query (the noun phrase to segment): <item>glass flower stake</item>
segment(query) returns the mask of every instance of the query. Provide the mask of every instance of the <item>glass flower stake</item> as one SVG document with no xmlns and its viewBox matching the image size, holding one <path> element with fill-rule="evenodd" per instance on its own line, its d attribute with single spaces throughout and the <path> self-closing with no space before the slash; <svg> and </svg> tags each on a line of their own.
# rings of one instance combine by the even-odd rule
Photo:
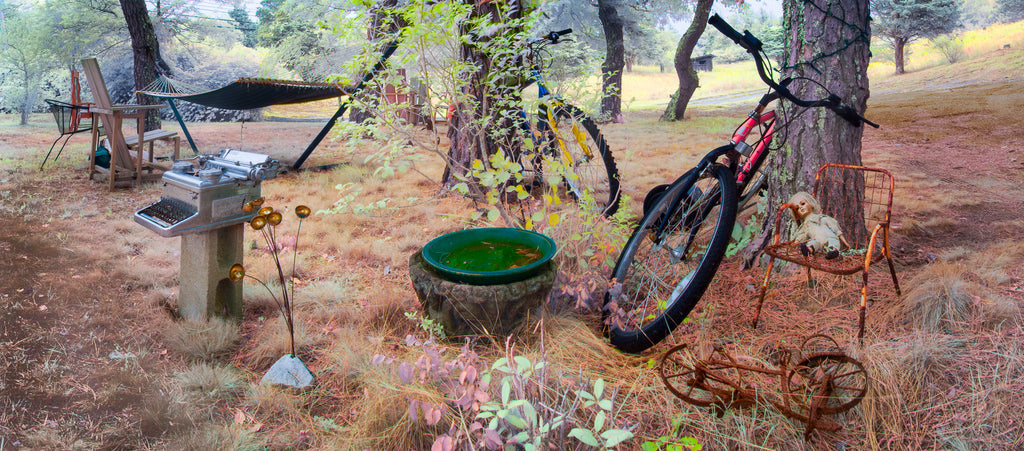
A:
<svg viewBox="0 0 1024 451">
<path fill-rule="evenodd" d="M 245 212 L 257 211 L 257 215 L 251 219 L 249 223 L 252 229 L 260 233 L 271 251 L 281 285 L 280 299 L 265 282 L 253 276 L 246 274 L 242 264 L 234 264 L 229 271 L 229 278 L 234 282 L 238 282 L 247 277 L 261 284 L 270 294 L 285 320 L 290 339 L 291 355 L 296 356 L 294 332 L 294 324 L 292 310 L 295 284 L 294 279 L 299 235 L 303 219 L 311 215 L 311 209 L 303 205 L 296 207 L 295 212 L 299 219 L 299 223 L 297 228 L 290 276 L 286 279 L 282 267 L 279 254 L 280 248 L 277 241 L 276 232 L 276 227 L 283 222 L 283 215 L 269 206 L 263 206 L 264 200 L 260 198 L 245 204 L 242 208 Z"/>
</svg>

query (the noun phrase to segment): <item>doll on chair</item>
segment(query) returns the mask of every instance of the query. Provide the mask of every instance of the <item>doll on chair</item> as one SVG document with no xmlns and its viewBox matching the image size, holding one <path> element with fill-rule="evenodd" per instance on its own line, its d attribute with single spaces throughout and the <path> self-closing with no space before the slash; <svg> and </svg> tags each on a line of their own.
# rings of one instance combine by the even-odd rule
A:
<svg viewBox="0 0 1024 451">
<path fill-rule="evenodd" d="M 799 225 L 794 240 L 800 242 L 799 248 L 802 255 L 806 257 L 811 254 L 823 253 L 825 259 L 834 259 L 838 257 L 842 246 L 849 248 L 849 244 L 844 237 L 837 220 L 832 217 L 819 213 L 821 209 L 820 204 L 811 194 L 802 191 L 793 195 L 788 202 L 792 213 Z"/>
</svg>

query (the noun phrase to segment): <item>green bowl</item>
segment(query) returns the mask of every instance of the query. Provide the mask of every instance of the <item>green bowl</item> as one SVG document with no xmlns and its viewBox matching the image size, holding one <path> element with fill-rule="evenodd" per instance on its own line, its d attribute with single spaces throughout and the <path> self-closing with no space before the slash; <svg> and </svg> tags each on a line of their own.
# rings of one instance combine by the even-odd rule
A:
<svg viewBox="0 0 1024 451">
<path fill-rule="evenodd" d="M 490 227 L 456 231 L 434 238 L 423 247 L 422 254 L 425 262 L 443 277 L 454 282 L 476 285 L 492 285 L 514 282 L 528 278 L 534 274 L 554 256 L 557 248 L 554 241 L 545 235 L 524 229 L 501 227 Z"/>
</svg>

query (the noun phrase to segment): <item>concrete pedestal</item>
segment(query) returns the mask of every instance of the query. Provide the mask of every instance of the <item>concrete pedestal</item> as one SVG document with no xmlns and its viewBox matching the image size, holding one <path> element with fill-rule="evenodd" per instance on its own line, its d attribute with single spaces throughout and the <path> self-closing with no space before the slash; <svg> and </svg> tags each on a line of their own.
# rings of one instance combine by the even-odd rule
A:
<svg viewBox="0 0 1024 451">
<path fill-rule="evenodd" d="M 245 222 L 203 233 L 181 235 L 181 258 L 180 262 L 178 308 L 182 318 L 197 321 L 205 321 L 214 316 L 220 316 L 238 320 L 242 319 L 242 282 L 234 283 L 229 278 L 229 269 L 236 263 L 242 263 L 244 228 Z"/>
</svg>

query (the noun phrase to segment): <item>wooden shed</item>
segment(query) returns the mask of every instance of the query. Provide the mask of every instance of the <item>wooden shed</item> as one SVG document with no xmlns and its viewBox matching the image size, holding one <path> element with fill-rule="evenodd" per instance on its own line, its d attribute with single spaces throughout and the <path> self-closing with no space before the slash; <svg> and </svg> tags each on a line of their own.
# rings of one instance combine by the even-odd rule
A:
<svg viewBox="0 0 1024 451">
<path fill-rule="evenodd" d="M 712 71 L 713 67 L 712 63 L 713 55 L 705 55 L 699 57 L 691 58 L 691 63 L 694 70 L 699 71 Z"/>
</svg>

